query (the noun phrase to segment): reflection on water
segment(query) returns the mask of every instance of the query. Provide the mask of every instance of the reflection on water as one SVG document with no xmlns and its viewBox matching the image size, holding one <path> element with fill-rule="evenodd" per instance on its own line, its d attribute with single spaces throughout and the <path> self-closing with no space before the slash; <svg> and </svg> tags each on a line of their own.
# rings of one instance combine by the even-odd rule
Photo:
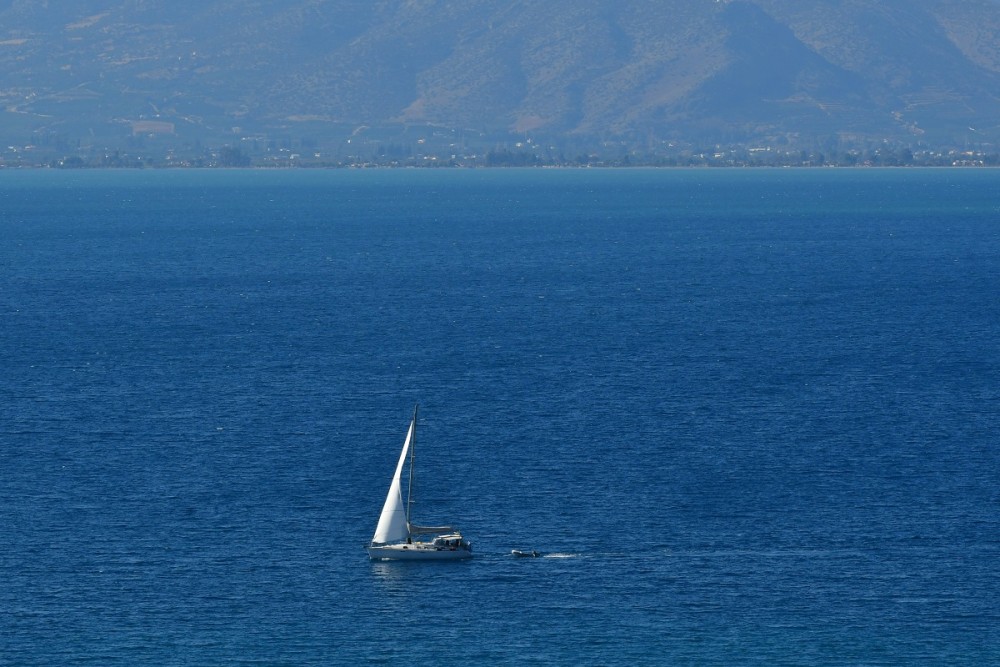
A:
<svg viewBox="0 0 1000 667">
<path fill-rule="evenodd" d="M 407 563 L 387 561 L 372 561 L 371 566 L 373 575 L 372 579 L 377 589 L 382 593 L 394 595 L 403 595 L 407 594 L 408 571 Z"/>
</svg>

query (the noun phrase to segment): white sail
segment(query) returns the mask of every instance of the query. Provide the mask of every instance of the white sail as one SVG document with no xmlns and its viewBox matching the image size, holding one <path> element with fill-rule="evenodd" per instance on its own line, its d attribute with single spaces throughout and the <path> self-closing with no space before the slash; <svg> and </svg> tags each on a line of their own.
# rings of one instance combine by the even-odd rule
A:
<svg viewBox="0 0 1000 667">
<path fill-rule="evenodd" d="M 408 454 L 415 427 L 415 417 L 410 425 L 398 463 L 372 540 L 372 544 L 383 544 L 406 540 L 409 536 L 405 504 L 401 492 L 401 473 Z"/>
</svg>

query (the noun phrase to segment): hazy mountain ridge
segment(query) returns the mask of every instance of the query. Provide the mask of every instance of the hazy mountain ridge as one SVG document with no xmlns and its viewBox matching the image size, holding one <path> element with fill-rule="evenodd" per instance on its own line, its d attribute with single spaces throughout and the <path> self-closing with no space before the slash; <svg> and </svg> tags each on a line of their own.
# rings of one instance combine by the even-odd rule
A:
<svg viewBox="0 0 1000 667">
<path fill-rule="evenodd" d="M 854 137 L 942 143 L 996 141 L 1000 133 L 1000 6 L 995 0 L 912 0 L 906 3 L 877 0 L 638 0 L 614 5 L 597 0 L 503 3 L 481 0 L 289 0 L 283 3 L 225 0 L 163 4 L 149 0 L 88 0 L 66 3 L 16 1 L 0 2 L 0 101 L 4 107 L 3 141 L 16 143 L 39 131 L 108 141 L 133 134 L 136 121 L 160 122 L 171 137 L 225 141 L 235 136 L 334 132 L 333 127 L 428 125 L 474 133 L 624 140 L 647 146 L 664 141 L 749 142 L 788 138 Z"/>
</svg>

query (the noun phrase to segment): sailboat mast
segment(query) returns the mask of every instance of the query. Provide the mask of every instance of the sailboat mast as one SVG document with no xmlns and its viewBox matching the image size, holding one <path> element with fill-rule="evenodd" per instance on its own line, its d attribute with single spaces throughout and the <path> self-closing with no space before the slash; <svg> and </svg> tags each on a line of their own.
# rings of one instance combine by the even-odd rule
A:
<svg viewBox="0 0 1000 667">
<path fill-rule="evenodd" d="M 414 453 L 416 437 L 416 432 L 418 405 L 415 405 L 412 421 L 411 429 L 409 473 L 408 482 L 406 512 L 406 519 L 407 529 L 409 533 L 413 482 L 414 474 Z"/>
</svg>

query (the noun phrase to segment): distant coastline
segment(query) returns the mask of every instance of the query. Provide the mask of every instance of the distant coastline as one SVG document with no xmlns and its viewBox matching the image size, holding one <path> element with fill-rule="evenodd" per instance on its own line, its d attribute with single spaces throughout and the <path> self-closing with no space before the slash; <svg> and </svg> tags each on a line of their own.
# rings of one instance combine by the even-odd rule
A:
<svg viewBox="0 0 1000 667">
<path fill-rule="evenodd" d="M 987 168 L 1000 166 L 1000 153 L 980 150 L 925 150 L 895 149 L 853 150 L 840 152 L 760 150 L 735 148 L 705 151 L 691 150 L 665 155 L 607 154 L 585 154 L 572 158 L 546 156 L 524 150 L 503 150 L 463 155 L 426 153 L 406 155 L 328 156 L 321 153 L 306 154 L 287 151 L 269 152 L 244 152 L 238 148 L 222 147 L 202 154 L 182 157 L 172 153 L 156 156 L 132 154 L 115 151 L 63 156 L 25 152 L 0 157 L 0 169 L 330 169 L 405 168 L 434 169 L 537 168 L 853 168 L 891 167 L 896 168 Z"/>
<path fill-rule="evenodd" d="M 34 136 L 32 143 L 0 145 L 0 167 L 80 169 L 85 168 L 492 168 L 515 167 L 609 168 L 632 167 L 661 168 L 680 167 L 736 168 L 769 167 L 1000 167 L 1000 146 L 990 141 L 937 142 L 881 136 L 813 138 L 774 136 L 754 141 L 677 139 L 640 141 L 622 137 L 600 141 L 590 137 L 492 135 L 472 137 L 444 129 L 425 128 L 393 134 L 384 128 L 343 135 L 270 137 L 252 134 L 199 140 L 153 132 L 124 139 L 110 136 L 81 138 Z"/>
</svg>

